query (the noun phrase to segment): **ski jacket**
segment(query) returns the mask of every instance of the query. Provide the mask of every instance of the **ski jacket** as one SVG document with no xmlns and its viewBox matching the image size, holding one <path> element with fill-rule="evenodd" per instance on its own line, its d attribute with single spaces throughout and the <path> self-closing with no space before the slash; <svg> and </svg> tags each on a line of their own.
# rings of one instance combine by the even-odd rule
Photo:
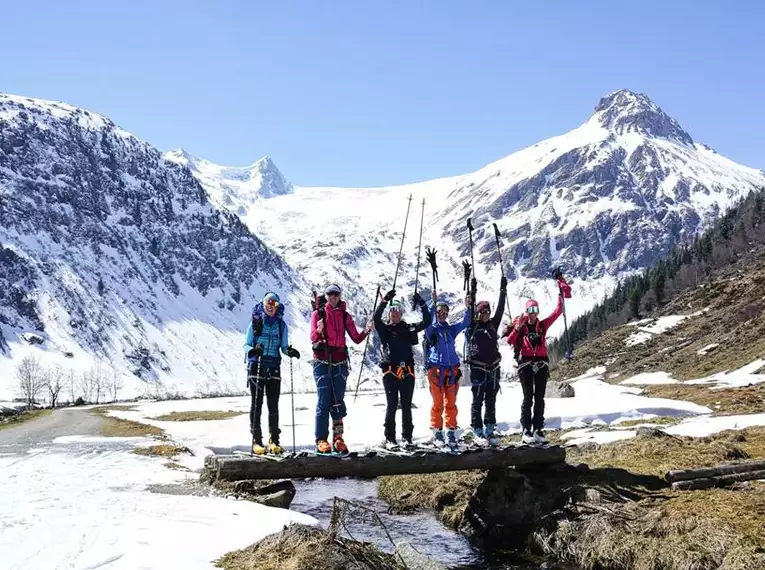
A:
<svg viewBox="0 0 765 570">
<path fill-rule="evenodd" d="M 414 358 L 412 346 L 419 344 L 418 333 L 426 329 L 431 323 L 431 315 L 424 300 L 419 303 L 423 319 L 420 323 L 409 324 L 402 320 L 395 324 L 383 323 L 382 316 L 388 303 L 383 300 L 378 307 L 374 315 L 374 324 L 380 338 L 382 354 L 380 365 L 383 370 L 387 369 L 391 365 L 395 366 L 404 365 L 414 366 Z"/>
<path fill-rule="evenodd" d="M 431 325 L 427 327 L 426 332 L 428 339 L 429 350 L 427 358 L 427 369 L 433 366 L 446 367 L 450 367 L 459 366 L 460 362 L 459 358 L 456 352 L 455 344 L 456 336 L 467 328 L 471 321 L 472 317 L 472 313 L 470 309 L 466 310 L 464 315 L 461 321 L 455 324 L 442 323 L 437 320 L 436 313 L 436 307 L 431 307 Z"/>
<path fill-rule="evenodd" d="M 321 310 L 325 323 L 324 335 L 320 335 L 317 331 L 317 324 L 322 317 L 318 309 L 312 312 L 310 337 L 313 344 L 314 359 L 321 361 L 330 361 L 334 364 L 347 361 L 347 352 L 345 334 L 347 332 L 355 344 L 359 344 L 367 337 L 367 333 L 358 331 L 352 317 L 347 311 L 345 301 L 340 301 L 335 309 L 327 302 Z M 327 353 L 327 344 L 329 348 L 329 353 Z"/>
<path fill-rule="evenodd" d="M 562 313 L 564 304 L 563 297 L 559 295 L 557 306 L 553 312 L 544 319 L 537 319 L 536 325 L 532 325 L 528 321 L 518 330 L 513 327 L 507 339 L 508 344 L 514 347 L 516 355 L 520 355 L 521 359 L 544 360 L 548 360 L 548 355 L 546 347 L 546 334 L 550 327 Z"/>
<path fill-rule="evenodd" d="M 253 308 L 251 321 L 247 328 L 244 348 L 246 361 L 250 364 L 259 361 L 257 356 L 249 357 L 248 353 L 255 345 L 259 344 L 263 346 L 263 364 L 274 365 L 281 361 L 280 351 L 286 355 L 288 346 L 288 327 L 283 318 L 285 306 L 280 304 L 274 317 L 267 316 L 261 301 Z"/>
<path fill-rule="evenodd" d="M 498 364 L 501 360 L 501 355 L 498 348 L 499 334 L 499 328 L 503 316 L 506 296 L 506 289 L 501 289 L 497 306 L 494 316 L 488 321 L 484 323 L 479 320 L 475 320 L 468 328 L 469 349 L 468 356 L 466 359 L 468 363 L 480 366 L 490 366 Z"/>
</svg>

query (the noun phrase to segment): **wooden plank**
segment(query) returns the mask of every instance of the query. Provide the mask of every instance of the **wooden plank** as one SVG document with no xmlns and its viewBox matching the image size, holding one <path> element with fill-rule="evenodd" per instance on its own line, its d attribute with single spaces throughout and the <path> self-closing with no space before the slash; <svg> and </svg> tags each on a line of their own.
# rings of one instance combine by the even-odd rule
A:
<svg viewBox="0 0 765 570">
<path fill-rule="evenodd" d="M 363 455 L 345 457 L 310 455 L 291 457 L 278 461 L 261 457 L 217 456 L 208 468 L 213 479 L 228 481 L 251 479 L 269 479 L 321 477 L 326 478 L 349 477 L 371 478 L 384 475 L 427 473 L 511 466 L 547 465 L 565 462 L 565 449 L 553 446 L 548 448 L 520 447 L 509 447 L 504 449 L 472 451 L 457 455 L 435 452 L 412 456 L 402 456 L 371 453 Z"/>
<path fill-rule="evenodd" d="M 765 470 L 759 470 L 711 477 L 679 481 L 672 483 L 672 490 L 699 490 L 725 486 L 733 483 L 754 480 L 765 479 Z"/>
<path fill-rule="evenodd" d="M 757 461 L 744 463 L 720 465 L 707 468 L 701 468 L 681 470 L 672 470 L 667 473 L 665 477 L 668 482 L 673 482 L 705 478 L 754 471 L 765 470 L 765 461 Z"/>
</svg>

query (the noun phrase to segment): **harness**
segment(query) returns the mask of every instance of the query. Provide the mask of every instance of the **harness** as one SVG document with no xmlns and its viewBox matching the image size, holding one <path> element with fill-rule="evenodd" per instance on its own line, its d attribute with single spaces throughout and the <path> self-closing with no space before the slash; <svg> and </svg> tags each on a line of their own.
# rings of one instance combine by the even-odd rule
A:
<svg viewBox="0 0 765 570">
<path fill-rule="evenodd" d="M 531 366 L 534 374 L 536 374 L 542 369 L 549 366 L 547 362 L 541 360 L 537 361 L 530 360 L 518 365 L 517 369 L 518 373 L 522 369 L 528 366 Z"/>
<path fill-rule="evenodd" d="M 383 370 L 383 375 L 387 375 L 390 374 L 394 376 L 399 380 L 403 380 L 405 374 L 406 375 L 414 377 L 414 369 L 412 365 L 408 365 L 402 362 L 396 367 L 394 373 L 394 368 L 392 364 L 388 366 L 387 370 Z"/>
</svg>

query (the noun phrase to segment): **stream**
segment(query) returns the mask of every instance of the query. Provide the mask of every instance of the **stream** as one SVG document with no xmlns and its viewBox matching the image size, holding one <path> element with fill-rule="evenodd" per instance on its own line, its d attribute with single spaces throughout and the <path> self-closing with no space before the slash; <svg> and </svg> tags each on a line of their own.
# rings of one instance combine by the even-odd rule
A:
<svg viewBox="0 0 765 570">
<path fill-rule="evenodd" d="M 441 524 L 436 515 L 430 510 L 415 513 L 395 515 L 387 513 L 388 505 L 377 497 L 377 482 L 373 480 L 341 479 L 317 479 L 309 481 L 293 480 L 297 492 L 290 509 L 314 516 L 326 528 L 330 521 L 335 496 L 349 499 L 375 510 L 384 523 L 394 542 L 407 541 L 423 554 L 446 565 L 452 570 L 539 570 L 539 566 L 520 563 L 515 559 L 487 554 L 472 545 L 467 538 Z M 395 550 L 382 527 L 368 523 L 368 518 L 358 521 L 346 521 L 346 527 L 351 538 L 376 544 L 383 551 L 391 553 Z"/>
</svg>

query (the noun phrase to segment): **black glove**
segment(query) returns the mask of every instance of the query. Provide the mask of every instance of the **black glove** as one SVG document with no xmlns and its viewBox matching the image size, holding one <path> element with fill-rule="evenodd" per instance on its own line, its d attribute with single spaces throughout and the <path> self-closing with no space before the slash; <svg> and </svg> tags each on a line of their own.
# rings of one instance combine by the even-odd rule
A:
<svg viewBox="0 0 765 570">
<path fill-rule="evenodd" d="M 389 302 L 395 297 L 396 293 L 395 289 L 392 289 L 385 294 L 384 298 L 383 298 L 385 302 Z"/>
<path fill-rule="evenodd" d="M 413 302 L 417 305 L 421 306 L 425 305 L 425 301 L 423 297 L 421 296 L 419 292 L 415 292 L 413 298 Z"/>
<path fill-rule="evenodd" d="M 300 354 L 297 349 L 293 348 L 290 344 L 290 346 L 288 346 L 287 351 L 286 353 L 289 358 L 295 358 L 299 359 L 300 358 Z"/>
<path fill-rule="evenodd" d="M 501 278 L 500 286 L 501 290 L 506 290 L 507 286 L 507 278 L 503 275 Z"/>
<path fill-rule="evenodd" d="M 253 357 L 257 356 L 259 357 L 263 355 L 263 346 L 260 344 L 256 344 L 248 353 L 248 357 Z"/>
</svg>

